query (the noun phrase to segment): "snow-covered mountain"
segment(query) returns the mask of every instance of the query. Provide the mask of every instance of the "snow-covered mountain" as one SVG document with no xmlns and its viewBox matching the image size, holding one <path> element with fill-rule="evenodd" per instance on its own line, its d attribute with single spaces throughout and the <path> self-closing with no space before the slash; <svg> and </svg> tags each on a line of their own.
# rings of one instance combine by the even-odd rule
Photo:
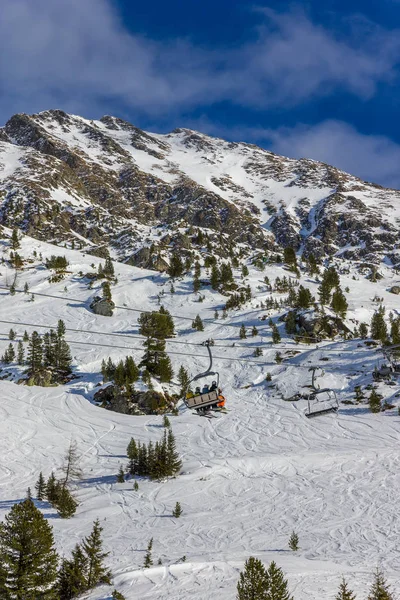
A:
<svg viewBox="0 0 400 600">
<path fill-rule="evenodd" d="M 279 156 L 250 144 L 229 142 L 186 129 L 178 129 L 166 135 L 147 133 L 118 118 L 106 116 L 98 121 L 90 121 L 55 109 L 33 115 L 17 114 L 0 131 L 0 220 L 4 225 L 21 227 L 28 234 L 43 240 L 90 247 L 93 253 L 102 254 L 106 246 L 119 258 L 143 266 L 159 267 L 158 260 L 171 245 L 185 245 L 177 232 L 179 226 L 203 227 L 208 231 L 216 253 L 224 254 L 226 244 L 242 243 L 262 251 L 274 250 L 287 246 L 321 257 L 334 255 L 376 265 L 383 261 L 396 264 L 399 260 L 400 192 L 365 182 L 323 163 L 307 159 L 295 160 Z M 136 251 L 152 244 L 154 252 L 152 257 Z"/>
</svg>

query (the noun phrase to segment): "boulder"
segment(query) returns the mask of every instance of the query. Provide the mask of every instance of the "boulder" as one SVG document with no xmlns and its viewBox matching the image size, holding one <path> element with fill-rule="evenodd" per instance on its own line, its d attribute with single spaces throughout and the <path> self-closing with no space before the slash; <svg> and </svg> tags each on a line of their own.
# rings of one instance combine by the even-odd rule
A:
<svg viewBox="0 0 400 600">
<path fill-rule="evenodd" d="M 96 296 L 90 305 L 91 310 L 96 314 L 103 316 L 113 316 L 113 310 L 115 306 L 114 302 L 98 296 Z"/>
<path fill-rule="evenodd" d="M 389 290 L 389 292 L 394 294 L 399 295 L 400 293 L 400 286 L 392 286 Z"/>
</svg>

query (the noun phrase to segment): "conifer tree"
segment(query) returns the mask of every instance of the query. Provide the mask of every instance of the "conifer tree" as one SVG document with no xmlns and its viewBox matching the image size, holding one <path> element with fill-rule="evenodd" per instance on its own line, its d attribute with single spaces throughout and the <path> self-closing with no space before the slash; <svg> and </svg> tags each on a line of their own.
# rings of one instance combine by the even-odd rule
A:
<svg viewBox="0 0 400 600">
<path fill-rule="evenodd" d="M 167 469 L 167 475 L 173 476 L 177 474 L 182 467 L 182 463 L 179 457 L 179 455 L 176 449 L 176 445 L 175 438 L 173 434 L 172 429 L 168 429 L 167 440 L 167 455 L 166 459 Z"/>
<path fill-rule="evenodd" d="M 189 382 L 189 375 L 187 370 L 182 364 L 178 372 L 178 380 L 180 384 L 181 388 L 181 394 L 182 396 Z"/>
<path fill-rule="evenodd" d="M 62 483 L 58 482 L 57 481 L 55 490 L 56 496 L 56 500 L 53 504 L 61 518 L 71 518 L 75 513 L 78 505 L 70 492 L 67 487 L 64 487 Z"/>
<path fill-rule="evenodd" d="M 163 424 L 164 428 L 169 428 L 171 425 L 169 419 L 167 415 L 164 415 L 163 420 Z"/>
<path fill-rule="evenodd" d="M 374 574 L 374 580 L 369 593 L 367 600 L 395 600 L 390 590 L 386 581 L 383 573 L 381 569 L 377 568 Z"/>
<path fill-rule="evenodd" d="M 319 273 L 319 268 L 316 261 L 315 256 L 311 253 L 308 257 L 307 264 L 308 270 L 311 276 L 320 274 Z"/>
<path fill-rule="evenodd" d="M 299 538 L 297 533 L 293 531 L 289 539 L 289 548 L 293 551 L 297 551 L 299 548 Z"/>
<path fill-rule="evenodd" d="M 256 326 L 253 326 L 252 331 L 251 333 L 252 337 L 256 337 L 258 334 L 258 330 Z"/>
<path fill-rule="evenodd" d="M 266 572 L 267 586 L 267 594 L 266 598 L 269 600 L 293 600 L 292 596 L 290 596 L 288 589 L 288 584 L 281 569 L 277 566 L 275 562 L 271 562 Z"/>
<path fill-rule="evenodd" d="M 0 596 L 11 600 L 57 600 L 56 585 L 58 557 L 54 545 L 52 529 L 42 514 L 35 506 L 31 499 L 27 499 L 22 502 L 14 505 L 10 512 L 5 516 L 5 521 L 0 529 L 0 552 L 2 560 L 2 567 L 6 573 L 6 579 L 1 583 Z"/>
<path fill-rule="evenodd" d="M 109 301 L 107 302 L 112 302 L 112 297 L 110 285 L 108 281 L 106 281 L 102 283 L 102 287 L 103 299 Z"/>
<path fill-rule="evenodd" d="M 380 340 L 383 344 L 387 339 L 388 335 L 387 326 L 384 318 L 385 312 L 385 307 L 381 306 L 374 314 L 371 321 L 370 332 L 371 337 L 375 340 Z"/>
<path fill-rule="evenodd" d="M 221 280 L 221 274 L 219 269 L 217 265 L 213 264 L 211 272 L 210 281 L 212 289 L 217 290 L 220 284 Z"/>
<path fill-rule="evenodd" d="M 125 596 L 120 592 L 115 589 L 114 589 L 111 596 L 112 600 L 126 600 Z"/>
<path fill-rule="evenodd" d="M 197 315 L 195 319 L 192 322 L 192 328 L 198 331 L 204 331 L 204 326 L 201 318 L 200 315 Z"/>
<path fill-rule="evenodd" d="M 172 515 L 174 518 L 178 518 L 180 517 L 182 513 L 182 509 L 180 503 L 178 502 L 177 501 L 174 509 Z"/>
<path fill-rule="evenodd" d="M 103 273 L 106 277 L 111 278 L 112 278 L 116 275 L 115 274 L 113 263 L 110 257 L 106 257 L 105 264 L 103 269 Z"/>
<path fill-rule="evenodd" d="M 31 336 L 28 349 L 27 362 L 29 370 L 32 375 L 36 374 L 42 367 L 43 353 L 43 347 L 42 340 L 40 336 L 37 331 L 34 331 Z"/>
<path fill-rule="evenodd" d="M 246 339 L 247 337 L 246 329 L 244 324 L 242 324 L 240 328 L 239 335 L 240 339 Z"/>
<path fill-rule="evenodd" d="M 82 546 L 85 555 L 87 559 L 87 589 L 91 589 L 99 584 L 110 584 L 111 574 L 109 570 L 104 565 L 104 560 L 108 555 L 110 553 L 103 552 L 103 543 L 101 538 L 101 534 L 103 529 L 100 525 L 98 518 L 94 523 L 92 531 L 90 535 L 84 539 Z"/>
<path fill-rule="evenodd" d="M 12 231 L 11 242 L 11 247 L 14 251 L 20 248 L 20 243 L 19 239 L 18 230 L 15 226 Z"/>
<path fill-rule="evenodd" d="M 194 293 L 198 293 L 201 288 L 201 283 L 199 278 L 195 276 L 194 275 L 193 282 L 193 289 Z"/>
<path fill-rule="evenodd" d="M 29 342 L 29 335 L 25 329 L 23 337 L 23 342 Z"/>
<path fill-rule="evenodd" d="M 285 323 L 285 329 L 286 333 L 290 334 L 294 334 L 297 332 L 296 319 L 296 312 L 294 311 L 289 311 L 286 318 Z"/>
<path fill-rule="evenodd" d="M 128 356 L 125 360 L 125 375 L 126 383 L 128 384 L 132 384 L 136 382 L 139 378 L 139 369 L 136 364 L 133 358 Z"/>
<path fill-rule="evenodd" d="M 122 465 L 120 465 L 118 473 L 116 477 L 117 483 L 124 483 L 125 481 L 125 473 L 123 468 Z"/>
<path fill-rule="evenodd" d="M 153 542 L 153 538 L 151 538 L 148 544 L 148 545 L 144 561 L 144 568 L 149 568 L 153 565 L 152 554 Z"/>
<path fill-rule="evenodd" d="M 25 282 L 24 287 L 24 293 L 27 294 L 28 294 L 29 290 L 29 286 L 27 282 Z"/>
<path fill-rule="evenodd" d="M 88 559 L 84 554 L 80 545 L 78 543 L 72 552 L 72 556 L 70 560 L 64 559 L 62 561 L 58 576 L 58 582 L 57 589 L 59 596 L 59 600 L 72 600 L 88 589 L 86 575 L 88 563 Z"/>
<path fill-rule="evenodd" d="M 284 263 L 289 266 L 292 270 L 297 270 L 297 262 L 295 250 L 291 247 L 287 247 L 285 248 L 284 249 Z"/>
<path fill-rule="evenodd" d="M 281 341 L 281 337 L 279 332 L 277 326 L 274 324 L 272 328 L 272 340 L 275 345 Z"/>
<path fill-rule="evenodd" d="M 344 578 L 342 578 L 337 595 L 335 596 L 335 600 L 356 600 L 356 597 L 354 593 L 348 588 L 348 584 Z"/>
<path fill-rule="evenodd" d="M 359 332 L 360 336 L 362 339 L 366 339 L 368 336 L 368 327 L 365 323 L 361 323 L 359 327 Z"/>
<path fill-rule="evenodd" d="M 16 336 L 16 335 L 15 331 L 11 328 L 9 331 L 9 335 L 8 336 L 9 340 L 14 340 Z"/>
<path fill-rule="evenodd" d="M 304 309 L 308 309 L 312 303 L 313 302 L 313 298 L 311 293 L 309 289 L 304 287 L 305 286 L 300 285 L 296 299 L 296 306 L 299 308 Z"/>
<path fill-rule="evenodd" d="M 179 253 L 175 252 L 173 252 L 170 260 L 170 264 L 167 272 L 170 277 L 173 278 L 181 277 L 184 271 L 184 265 L 181 258 Z"/>
<path fill-rule="evenodd" d="M 24 360 L 25 350 L 23 344 L 21 340 L 18 341 L 17 352 L 17 360 L 19 365 L 23 365 L 24 364 Z"/>
<path fill-rule="evenodd" d="M 45 499 L 46 495 L 46 483 L 44 478 L 42 472 L 40 472 L 38 479 L 35 485 L 36 495 L 36 496 L 39 501 L 43 501 Z"/>
<path fill-rule="evenodd" d="M 237 600 L 269 600 L 267 595 L 268 585 L 266 571 L 260 560 L 253 557 L 251 557 L 245 562 L 244 569 L 239 576 L 239 581 L 237 585 Z"/>
<path fill-rule="evenodd" d="M 57 484 L 56 479 L 53 472 L 52 472 L 46 483 L 46 497 L 49 503 L 53 505 L 56 501 L 57 497 Z"/>
<path fill-rule="evenodd" d="M 64 461 L 61 469 L 64 475 L 63 488 L 65 488 L 71 480 L 76 479 L 80 479 L 82 476 L 82 471 L 79 464 L 80 458 L 77 448 L 77 444 L 75 440 L 71 440 L 68 448 L 64 457 Z"/>
<path fill-rule="evenodd" d="M 332 310 L 343 319 L 345 318 L 347 313 L 348 305 L 347 301 L 340 287 L 337 287 L 335 291 L 332 296 L 331 305 Z"/>
<path fill-rule="evenodd" d="M 381 396 L 377 393 L 375 389 L 373 389 L 369 397 L 369 407 L 372 413 L 377 413 L 381 412 Z"/>
<path fill-rule="evenodd" d="M 65 324 L 63 320 L 59 319 L 57 327 L 57 336 L 60 338 L 64 337 L 64 336 L 66 332 L 66 328 Z"/>
<path fill-rule="evenodd" d="M 160 357 L 159 361 L 158 370 L 158 375 L 161 383 L 170 383 L 172 379 L 173 375 L 173 371 L 171 361 L 169 357 L 167 355 Z"/>
<path fill-rule="evenodd" d="M 400 320 L 399 318 L 392 320 L 390 334 L 392 344 L 396 345 L 400 345 Z"/>
</svg>

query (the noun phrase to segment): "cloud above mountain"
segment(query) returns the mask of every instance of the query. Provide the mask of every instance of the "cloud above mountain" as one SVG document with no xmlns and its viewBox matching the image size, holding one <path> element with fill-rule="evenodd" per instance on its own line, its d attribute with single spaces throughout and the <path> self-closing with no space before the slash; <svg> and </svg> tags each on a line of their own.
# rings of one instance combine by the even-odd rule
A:
<svg viewBox="0 0 400 600">
<path fill-rule="evenodd" d="M 394 78 L 394 68 L 400 56 L 399 36 L 366 23 L 357 26 L 344 40 L 311 21 L 301 10 L 291 10 L 283 14 L 264 10 L 259 10 L 259 25 L 253 39 L 236 48 L 221 47 L 211 49 L 196 47 L 189 39 L 153 40 L 128 31 L 109 0 L 3 0 L 0 23 L 0 38 L 5 51 L 0 54 L 0 85 L 8 93 L 2 99 L 1 119 L 18 110 L 29 111 L 58 106 L 73 112 L 102 111 L 112 101 L 124 108 L 151 115 L 166 111 L 174 112 L 224 101 L 263 110 L 269 106 L 294 106 L 316 96 L 324 96 L 339 88 L 362 98 L 373 96 L 377 83 Z"/>
</svg>

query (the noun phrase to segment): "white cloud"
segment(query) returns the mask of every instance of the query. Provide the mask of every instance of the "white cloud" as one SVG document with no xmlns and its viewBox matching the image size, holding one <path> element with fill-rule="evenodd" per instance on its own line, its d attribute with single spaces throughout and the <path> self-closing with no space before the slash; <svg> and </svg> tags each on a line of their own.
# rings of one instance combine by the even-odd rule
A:
<svg viewBox="0 0 400 600">
<path fill-rule="evenodd" d="M 374 93 L 377 83 L 394 77 L 394 67 L 399 57 L 399 36 L 370 26 L 345 41 L 337 39 L 325 29 L 313 23 L 301 12 L 276 13 L 271 11 L 260 11 L 260 26 L 253 41 L 235 49 L 223 48 L 211 51 L 195 47 L 187 40 L 157 42 L 128 32 L 113 9 L 111 0 L 2 0 L 0 24 L 0 85 L 3 90 L 0 115 L 3 119 L 20 110 L 28 112 L 57 106 L 73 112 L 90 113 L 109 112 L 108 106 L 118 104 L 123 109 L 165 117 L 168 112 L 177 112 L 226 100 L 230 102 L 262 109 L 272 106 L 291 106 L 339 88 L 366 98 Z"/>
</svg>

